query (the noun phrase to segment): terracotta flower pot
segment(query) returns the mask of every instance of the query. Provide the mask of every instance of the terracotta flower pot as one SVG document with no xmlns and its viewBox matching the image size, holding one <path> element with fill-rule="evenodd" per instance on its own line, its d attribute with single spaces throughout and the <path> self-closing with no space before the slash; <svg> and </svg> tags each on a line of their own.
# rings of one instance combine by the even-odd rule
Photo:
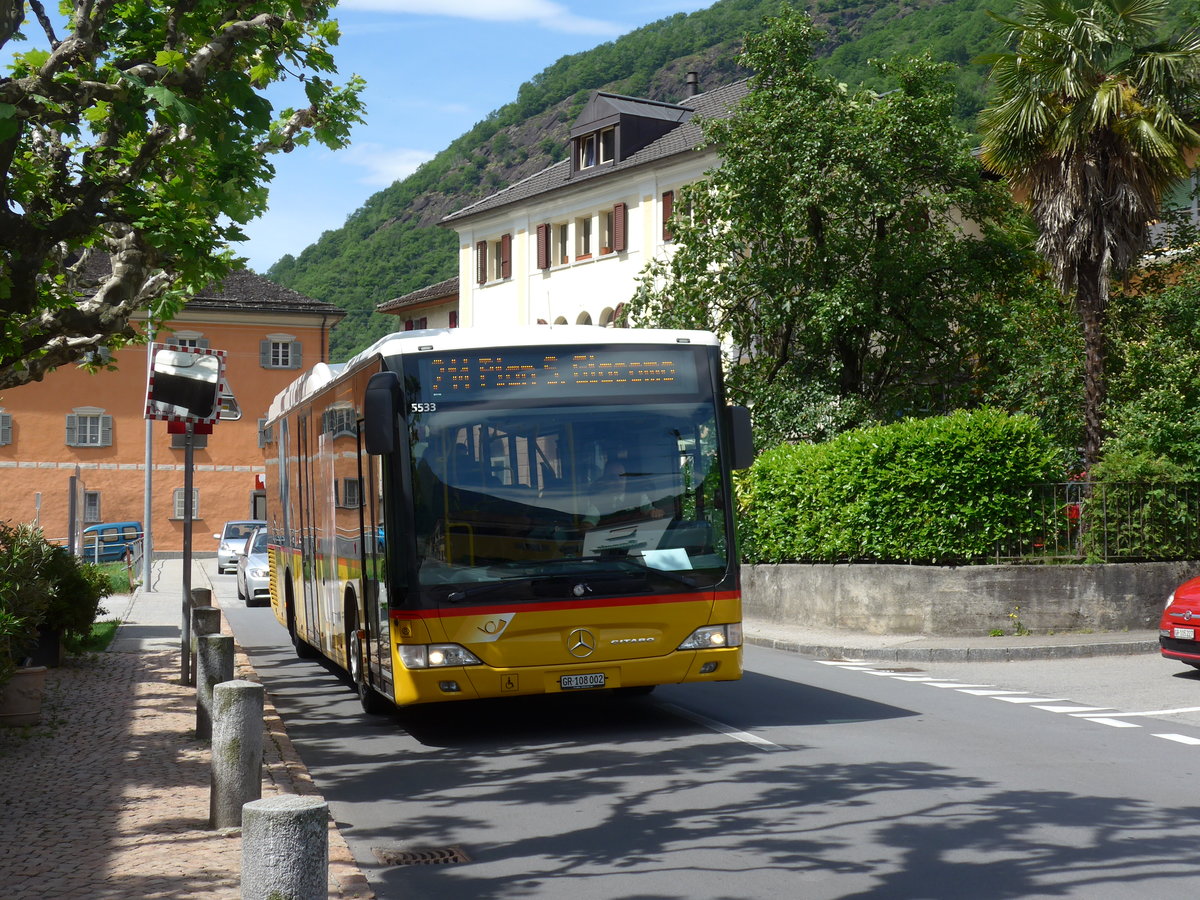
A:
<svg viewBox="0 0 1200 900">
<path fill-rule="evenodd" d="M 47 670 L 45 666 L 36 666 L 16 669 L 10 681 L 0 687 L 0 727 L 39 723 L 45 689 L 45 678 Z"/>
</svg>

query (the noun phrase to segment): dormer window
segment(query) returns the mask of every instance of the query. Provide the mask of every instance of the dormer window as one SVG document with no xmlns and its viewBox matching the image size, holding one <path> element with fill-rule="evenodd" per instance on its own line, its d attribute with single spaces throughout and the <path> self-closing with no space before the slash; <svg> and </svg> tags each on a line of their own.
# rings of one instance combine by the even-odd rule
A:
<svg viewBox="0 0 1200 900">
<path fill-rule="evenodd" d="M 578 168 L 582 170 L 594 167 L 598 164 L 605 164 L 613 162 L 615 155 L 616 131 L 615 127 L 610 127 L 597 132 L 585 135 L 577 139 L 578 153 Z"/>
</svg>

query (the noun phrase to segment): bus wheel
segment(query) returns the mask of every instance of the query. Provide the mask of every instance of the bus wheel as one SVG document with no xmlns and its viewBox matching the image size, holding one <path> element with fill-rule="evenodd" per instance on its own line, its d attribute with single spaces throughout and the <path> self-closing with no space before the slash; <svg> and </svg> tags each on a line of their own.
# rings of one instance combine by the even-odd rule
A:
<svg viewBox="0 0 1200 900">
<path fill-rule="evenodd" d="M 382 715 L 393 711 L 393 706 L 368 683 L 362 638 L 363 632 L 352 627 L 347 636 L 348 662 L 349 673 L 354 684 L 363 711 L 369 715 Z"/>
<path fill-rule="evenodd" d="M 299 636 L 296 629 L 294 611 L 289 603 L 287 615 L 288 631 L 297 658 L 304 660 L 316 659 L 319 655 L 316 650 Z"/>
</svg>

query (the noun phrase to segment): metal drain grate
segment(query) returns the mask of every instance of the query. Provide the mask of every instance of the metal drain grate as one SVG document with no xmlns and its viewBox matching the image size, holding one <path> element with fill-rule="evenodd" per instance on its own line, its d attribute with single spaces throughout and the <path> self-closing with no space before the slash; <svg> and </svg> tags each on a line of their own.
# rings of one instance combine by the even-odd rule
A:
<svg viewBox="0 0 1200 900">
<path fill-rule="evenodd" d="M 470 857 L 459 847 L 399 849 L 395 848 L 373 848 L 373 852 L 382 864 L 395 866 L 418 865 L 441 865 L 470 862 Z"/>
</svg>

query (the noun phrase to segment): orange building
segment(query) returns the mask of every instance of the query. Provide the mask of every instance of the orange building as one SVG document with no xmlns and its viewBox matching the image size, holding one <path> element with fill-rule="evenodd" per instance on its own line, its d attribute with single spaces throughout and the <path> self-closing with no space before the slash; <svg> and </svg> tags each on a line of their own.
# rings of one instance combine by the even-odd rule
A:
<svg viewBox="0 0 1200 900">
<path fill-rule="evenodd" d="M 112 356 L 118 370 L 90 373 L 79 367 L 60 367 L 41 382 L 0 391 L 0 521 L 39 523 L 48 538 L 67 542 L 72 476 L 76 476 L 76 505 L 82 507 L 82 523 L 144 520 L 147 456 L 151 467 L 151 538 L 154 553 L 179 553 L 183 550 L 184 472 L 183 436 L 168 435 L 166 421 L 145 422 L 147 348 L 132 346 Z M 177 317 L 154 334 L 155 342 L 226 350 L 226 380 L 242 416 L 215 424 L 211 435 L 194 438 L 193 548 L 199 555 L 216 549 L 211 537 L 227 520 L 262 517 L 264 500 L 262 447 L 273 437 L 260 426 L 276 393 L 317 362 L 328 362 L 329 331 L 346 314 L 338 307 L 311 299 L 244 270 L 191 300 Z"/>
</svg>

